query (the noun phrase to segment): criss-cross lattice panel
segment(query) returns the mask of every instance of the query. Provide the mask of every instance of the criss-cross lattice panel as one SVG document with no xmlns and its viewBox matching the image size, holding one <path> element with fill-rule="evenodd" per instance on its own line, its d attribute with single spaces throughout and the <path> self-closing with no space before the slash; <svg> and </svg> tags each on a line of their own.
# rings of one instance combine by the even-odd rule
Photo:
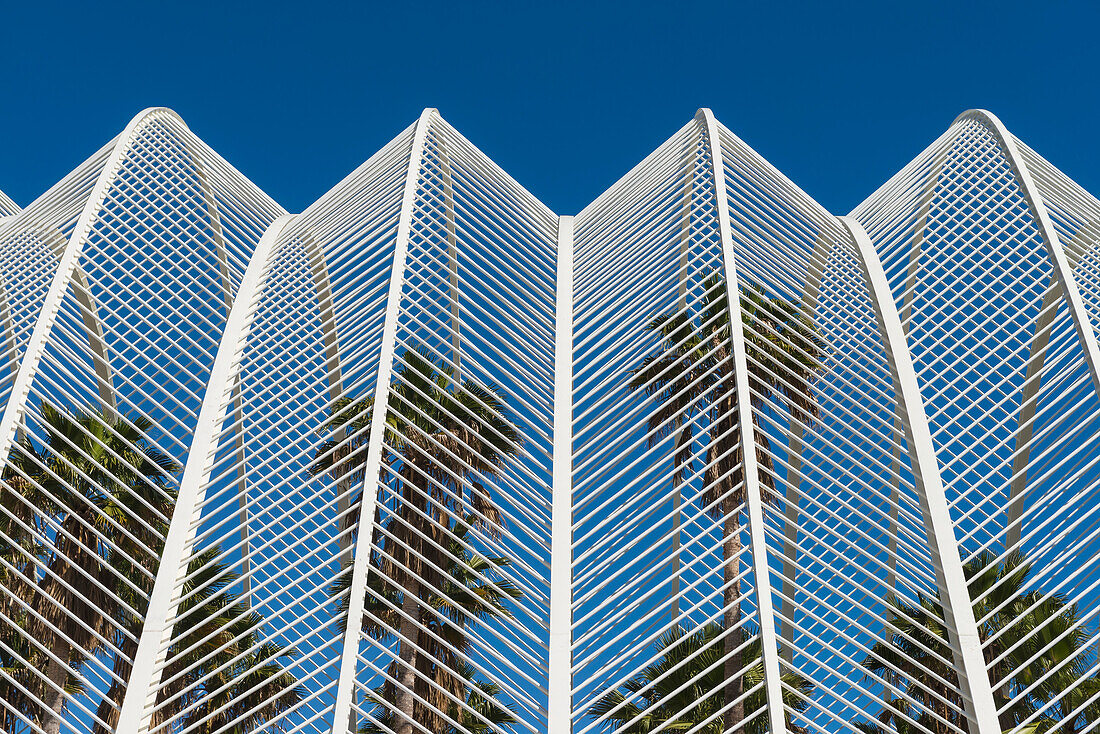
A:
<svg viewBox="0 0 1100 734">
<path fill-rule="evenodd" d="M 847 218 L 832 217 L 704 110 L 574 219 L 558 218 L 431 110 L 299 216 L 290 216 L 196 138 L 170 110 L 153 109 L 24 210 L 0 194 L 0 719 L 5 731 L 44 734 L 236 734 L 264 730 L 342 734 L 680 732 L 1086 733 L 1100 722 L 1100 518 L 1097 474 L 1100 305 L 1100 203 L 984 113 L 971 111 Z"/>
<path fill-rule="evenodd" d="M 56 274 L 59 261 L 106 163 L 118 140 L 112 141 L 22 211 L 15 211 L 0 220 L 0 281 L 2 285 L 0 315 L 3 319 L 2 367 L 0 371 L 0 396 L 6 404 L 28 340 L 39 319 L 46 294 Z M 95 340 L 97 326 L 93 327 L 84 340 Z"/>
<path fill-rule="evenodd" d="M 725 717 L 766 727 L 765 693 L 760 660 L 758 602 L 746 524 L 732 355 L 729 348 L 726 280 L 710 154 L 701 120 L 686 126 L 577 217 L 575 234 L 573 501 L 573 730 L 579 732 L 662 723 L 723 721 Z"/>
<path fill-rule="evenodd" d="M 1032 725 L 1074 732 L 1097 718 L 1088 708 L 1100 700 L 1095 687 L 1099 565 L 1096 466 L 1100 436 L 1100 407 L 1088 355 L 1095 354 L 1095 335 L 1086 310 L 1072 305 L 1078 291 L 1093 305 L 1091 229 L 1097 211 L 1095 201 L 1034 153 L 1021 146 L 989 113 L 966 113 L 930 147 L 855 211 L 881 255 L 912 355 L 966 573 L 1000 730 L 1021 731 Z"/>
<path fill-rule="evenodd" d="M 199 524 L 185 568 L 194 601 L 176 607 L 173 640 L 164 644 L 159 720 L 173 720 L 188 730 L 230 732 L 259 721 L 291 731 L 541 730 L 545 729 L 553 338 L 556 218 L 432 111 L 309 209 L 283 226 L 267 253 L 240 347 L 239 383 L 222 396 L 218 455 L 199 495 Z M 217 572 L 232 580 L 212 603 L 221 611 L 209 638 L 223 645 L 192 673 L 171 668 L 172 650 L 190 640 L 189 622 L 211 617 L 200 603 L 200 581 Z M 271 676 L 238 693 L 234 675 L 265 663 Z M 376 413 L 387 429 L 371 435 Z M 210 641 L 194 640 L 196 655 Z"/>
<path fill-rule="evenodd" d="M 354 536 L 351 509 L 361 497 L 363 470 L 351 448 L 363 442 L 360 432 L 329 430 L 344 397 L 369 394 L 375 383 L 395 238 L 413 135 L 410 127 L 302 214 L 275 223 L 256 252 L 247 281 L 250 292 L 241 294 L 242 328 L 220 347 L 232 366 L 211 413 L 219 422 L 203 466 L 195 476 L 199 489 L 192 512 L 198 521 L 187 552 L 174 569 L 187 593 L 174 604 L 167 619 L 174 633 L 160 645 L 152 719 L 165 731 L 231 732 L 263 725 L 301 732 L 330 732 L 346 612 L 346 566 Z M 330 454 L 341 457 L 334 466 Z"/>
<path fill-rule="evenodd" d="M 425 130 L 399 297 L 396 303 L 387 419 L 392 428 L 382 438 L 367 582 L 368 594 L 352 723 L 399 733 L 456 729 L 545 731 L 550 513 L 550 486 L 555 284 L 557 218 L 436 115 Z"/>
<path fill-rule="evenodd" d="M 880 314 L 865 273 L 865 263 L 850 231 L 721 125 L 718 129 L 746 352 L 746 368 L 759 478 L 757 488 L 763 509 L 768 564 L 757 572 L 771 574 L 779 655 L 779 695 L 786 728 L 817 732 L 845 731 L 860 722 L 867 726 L 880 716 L 884 703 L 900 694 L 895 681 L 903 672 L 897 661 L 883 655 L 880 642 L 901 633 L 911 646 L 916 668 L 924 672 L 927 685 L 913 693 L 938 699 L 944 708 L 921 725 L 936 731 L 956 731 L 965 716 L 962 703 L 945 697 L 940 672 L 956 665 L 950 648 L 907 633 L 895 612 L 937 590 L 936 563 L 929 548 L 925 519 L 910 463 L 890 360 L 880 329 Z M 931 619 L 943 629 L 943 613 L 932 612 Z"/>
<path fill-rule="evenodd" d="M 21 213 L 0 221 L 3 276 L 14 328 L 10 349 L 19 352 L 17 372 L 6 379 L 3 425 L 6 462 L 2 483 L 3 605 L 3 714 L 5 731 L 110 732 L 124 697 L 182 470 L 187 458 L 213 358 L 243 269 L 260 235 L 282 210 L 194 136 L 173 112 L 157 108 L 140 114 L 120 136 Z"/>
</svg>

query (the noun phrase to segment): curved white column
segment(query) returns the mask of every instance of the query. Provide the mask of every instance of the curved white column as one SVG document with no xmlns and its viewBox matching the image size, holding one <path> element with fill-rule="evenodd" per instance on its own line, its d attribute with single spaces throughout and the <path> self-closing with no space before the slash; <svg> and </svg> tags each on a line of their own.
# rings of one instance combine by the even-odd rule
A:
<svg viewBox="0 0 1100 734">
<path fill-rule="evenodd" d="M 548 654 L 548 734 L 569 734 L 572 730 L 572 541 L 572 359 L 573 235 L 574 217 L 562 216 L 559 220 L 558 237 L 556 299 L 552 501 L 551 517 L 550 608 Z"/>
<path fill-rule="evenodd" d="M 205 497 L 205 488 L 213 467 L 226 407 L 236 393 L 242 351 L 247 341 L 258 296 L 262 292 L 274 247 L 283 228 L 293 219 L 295 215 L 283 215 L 273 222 L 260 240 L 245 272 L 221 339 L 204 395 L 161 558 L 116 730 L 117 734 L 137 734 L 148 730 L 151 707 L 155 702 L 161 675 L 163 659 L 171 631 L 168 621 L 175 617 L 178 605 L 178 588 L 185 574 L 197 526 L 197 517 Z"/>
<path fill-rule="evenodd" d="M 0 420 L 0 463 L 6 463 L 17 428 L 26 408 L 26 401 L 66 293 L 72 283 L 84 245 L 102 208 L 109 189 L 143 126 L 155 116 L 171 116 L 182 122 L 174 112 L 165 108 L 149 108 L 135 116 L 120 135 L 114 149 L 105 164 L 94 187 L 60 256 L 55 274 L 44 298 L 42 307 L 23 354 L 16 377 Z"/>
<path fill-rule="evenodd" d="M 461 359 L 461 318 L 459 301 L 458 262 L 458 247 L 454 191 L 451 160 L 446 143 L 442 140 L 438 140 L 437 145 L 444 201 L 444 213 L 446 236 L 448 248 L 448 263 L 449 291 L 451 318 L 452 361 L 455 372 L 454 380 L 457 385 L 462 383 Z"/>
<path fill-rule="evenodd" d="M 428 131 L 436 114 L 436 109 L 428 108 L 423 111 L 416 125 L 407 168 L 395 242 L 376 379 L 370 434 L 364 467 L 362 501 L 356 533 L 349 593 L 348 614 L 342 649 L 333 714 L 332 734 L 347 734 L 350 720 L 365 599 L 375 509 L 396 340 L 397 324 L 405 272 L 412 215 Z"/>
<path fill-rule="evenodd" d="M 681 193 L 677 313 L 683 314 L 687 307 L 687 271 L 689 266 L 692 200 L 694 181 L 695 158 L 697 154 L 694 144 L 685 144 L 683 152 L 684 179 Z M 682 515 L 682 494 L 680 486 L 674 486 L 671 495 L 672 514 L 671 553 L 669 564 L 671 570 L 670 609 L 670 624 L 678 624 L 680 615 L 681 539 Z"/>
<path fill-rule="evenodd" d="M 228 253 L 218 205 L 202 156 L 198 154 L 192 141 L 184 138 L 181 143 L 193 166 L 210 227 L 222 288 L 223 299 L 228 319 L 233 303 L 233 286 L 229 271 Z M 237 427 L 235 438 L 236 462 L 238 469 L 238 495 L 240 499 L 239 515 L 243 553 L 242 575 L 243 586 L 242 601 L 251 605 L 250 594 L 251 587 L 249 541 L 248 535 L 249 519 L 247 504 L 247 481 L 245 470 L 244 438 L 242 425 L 243 405 L 239 391 L 233 396 L 233 408 L 234 422 Z"/>
<path fill-rule="evenodd" d="M 306 250 L 317 300 L 325 362 L 326 380 L 329 386 L 329 400 L 335 402 L 343 393 L 343 386 L 339 342 L 336 324 L 334 301 L 327 259 L 320 245 L 308 230 L 298 230 L 294 234 L 299 237 Z M 243 586 L 241 600 L 251 605 L 250 596 L 251 539 L 247 481 L 243 406 L 242 397 L 238 388 L 233 402 L 236 458 L 238 470 L 239 519 L 242 554 L 241 578 Z M 344 516 L 348 507 L 350 493 L 346 485 L 347 479 L 342 479 L 338 488 L 338 516 Z M 350 547 L 350 541 L 344 535 L 340 541 L 341 548 L 347 551 Z M 351 559 L 342 557 L 340 565 Z"/>
<path fill-rule="evenodd" d="M 851 234 L 858 250 L 890 366 L 899 414 L 895 417 L 904 426 L 911 464 L 923 513 L 927 542 L 936 573 L 939 593 L 967 716 L 970 721 L 972 734 L 1000 734 L 995 705 L 945 492 L 917 378 L 900 319 L 886 275 L 873 245 L 861 224 L 852 217 L 839 217 L 841 222 Z"/>
<path fill-rule="evenodd" d="M 744 489 L 748 518 L 755 591 L 758 611 L 770 734 L 785 734 L 787 730 L 783 704 L 770 572 L 764 528 L 763 500 L 761 494 L 756 448 L 755 426 L 752 413 L 745 334 L 743 328 L 740 290 L 733 246 L 722 152 L 717 123 L 710 109 L 701 108 L 695 117 L 705 129 L 714 187 L 715 207 L 718 219 L 729 314 L 743 465 Z"/>
</svg>

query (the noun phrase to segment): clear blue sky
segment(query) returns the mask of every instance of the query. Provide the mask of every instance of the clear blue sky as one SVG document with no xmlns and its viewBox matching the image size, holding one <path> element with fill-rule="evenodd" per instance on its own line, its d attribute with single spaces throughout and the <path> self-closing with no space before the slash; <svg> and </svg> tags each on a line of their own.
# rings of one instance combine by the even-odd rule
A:
<svg viewBox="0 0 1100 734">
<path fill-rule="evenodd" d="M 835 3 L 471 2 L 58 3 L 25 1 L 4 5 L 0 31 L 0 188 L 24 206 L 121 129 L 135 112 L 152 104 L 173 107 L 195 132 L 291 211 L 300 211 L 411 122 L 425 105 L 438 107 L 444 117 L 559 214 L 575 213 L 691 117 L 698 106 L 711 106 L 720 120 L 838 215 L 851 209 L 941 132 L 964 109 L 983 106 L 999 114 L 1009 128 L 1094 193 L 1100 191 L 1100 100 L 1095 83 L 1100 65 L 1100 10 L 1059 3 Z"/>
</svg>

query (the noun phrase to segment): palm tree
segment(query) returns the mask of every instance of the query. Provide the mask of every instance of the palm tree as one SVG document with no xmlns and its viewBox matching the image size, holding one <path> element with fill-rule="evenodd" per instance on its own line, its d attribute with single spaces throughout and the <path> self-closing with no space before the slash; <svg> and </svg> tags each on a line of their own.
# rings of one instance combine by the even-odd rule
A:
<svg viewBox="0 0 1100 734">
<path fill-rule="evenodd" d="M 0 608 L 14 623 L 5 624 L 0 639 L 0 665 L 18 685 L 0 684 L 0 697 L 13 708 L 4 712 L 6 732 L 36 720 L 47 732 L 58 732 L 66 696 L 85 694 L 75 673 L 98 651 L 112 653 L 115 679 L 98 706 L 94 732 L 102 734 L 113 729 L 130 674 L 145 611 L 175 501 L 175 490 L 170 480 L 181 468 L 147 440 L 152 421 L 84 410 L 68 412 L 43 403 L 43 446 L 25 435 L 14 448 L 0 486 L 1 556 L 19 572 L 0 576 L 4 593 Z M 225 630 L 237 641 L 201 666 L 209 651 L 225 644 L 220 638 L 179 657 L 170 649 L 166 677 L 187 669 L 184 687 L 223 663 L 231 685 L 221 692 L 218 706 L 231 702 L 223 715 L 246 713 L 235 697 L 251 711 L 238 722 L 235 732 L 254 731 L 297 700 L 296 681 L 273 662 L 292 653 L 256 641 L 262 619 L 251 613 Z M 207 602 L 236 578 L 221 565 L 209 563 L 221 552 L 215 547 L 193 558 L 187 591 L 197 592 L 180 607 L 185 612 L 205 603 L 207 607 L 184 617 L 186 623 L 220 627 L 245 611 L 227 591 L 217 606 Z M 26 611 L 27 605 L 38 611 L 45 622 Z M 267 681 L 254 692 L 243 694 L 259 681 Z M 48 682 L 44 683 L 35 668 L 44 668 Z M 52 544 L 43 541 L 54 527 Z M 174 639 L 188 639 L 178 629 Z M 196 732 L 212 731 L 211 723 Z"/>
<path fill-rule="evenodd" d="M 35 564 L 43 570 L 32 578 L 22 573 L 22 588 L 9 588 L 8 593 L 25 599 L 41 614 L 41 619 L 28 614 L 26 630 L 33 640 L 30 662 L 44 662 L 46 682 L 39 680 L 33 690 L 44 706 L 35 716 L 47 734 L 58 733 L 71 674 L 116 634 L 116 622 L 124 613 L 117 598 L 126 599 L 141 589 L 139 566 L 155 571 L 163 532 L 176 499 L 168 479 L 180 467 L 146 439 L 153 423 L 144 417 L 124 419 L 110 412 L 64 411 L 44 402 L 41 407 L 45 437 L 40 447 L 28 434 L 15 445 L 6 471 L 5 504 L 29 505 L 37 516 L 33 521 L 40 532 L 54 531 L 52 546 L 40 548 Z M 20 634 L 17 628 L 9 628 L 10 637 Z"/>
<path fill-rule="evenodd" d="M 425 606 L 435 611 L 422 613 L 416 644 L 429 654 L 418 656 L 417 674 L 424 681 L 434 681 L 436 686 L 426 688 L 426 699 L 416 701 L 415 720 L 436 733 L 452 725 L 431 707 L 446 711 L 455 704 L 448 695 L 467 696 L 473 695 L 468 688 L 470 678 L 462 673 L 469 664 L 465 657 L 470 645 L 464 630 L 471 622 L 510 616 L 508 601 L 522 597 L 520 589 L 511 581 L 503 577 L 500 570 L 511 564 L 506 557 L 487 557 L 470 551 L 467 537 L 474 518 L 469 515 L 453 523 L 444 584 L 437 592 L 429 593 Z M 379 642 L 393 641 L 392 630 L 401 625 L 401 592 L 385 580 L 380 571 L 378 554 L 374 554 L 368 577 L 363 632 Z M 330 596 L 338 599 L 337 608 L 342 615 L 341 628 L 345 627 L 351 574 L 343 573 L 329 587 Z M 388 682 L 375 691 L 376 715 L 381 716 L 384 707 L 392 718 L 398 693 L 392 683 Z M 398 674 L 396 661 L 389 666 L 388 675 L 391 680 Z"/>
<path fill-rule="evenodd" d="M 223 554 L 218 546 L 198 553 L 190 561 L 182 601 L 163 678 L 165 682 L 158 694 L 158 723 L 170 722 L 170 730 L 187 730 L 202 734 L 219 731 L 243 734 L 272 726 L 271 722 L 298 703 L 302 696 L 296 681 L 278 661 L 292 656 L 294 651 L 261 641 L 258 633 L 264 622 L 261 616 L 250 610 L 227 589 L 240 577 L 216 559 Z M 118 711 L 126 691 L 126 685 L 116 680 L 98 707 L 94 734 L 110 734 L 117 723 Z M 132 666 L 126 657 L 116 655 L 114 673 L 122 681 L 128 680 Z M 140 636 L 143 626 L 140 619 L 132 619 L 130 633 L 135 639 Z M 218 729 L 234 720 L 233 729 Z"/>
<path fill-rule="evenodd" d="M 465 683 L 462 706 L 452 700 L 446 710 L 449 721 L 443 729 L 438 730 L 439 734 L 486 734 L 507 729 L 518 720 L 507 707 L 495 698 L 501 694 L 501 688 L 496 684 L 477 677 L 475 669 L 467 662 L 462 662 L 455 672 Z M 396 717 L 384 698 L 384 692 L 380 688 L 375 690 L 370 698 L 374 705 L 370 715 L 371 721 L 357 728 L 358 734 L 388 734 L 396 727 Z"/>
<path fill-rule="evenodd" d="M 1077 732 L 1100 720 L 1100 704 L 1088 700 L 1100 690 L 1100 681 L 1087 675 L 1096 655 L 1083 650 L 1091 635 L 1080 622 L 1078 607 L 1061 596 L 1028 588 L 1032 567 L 1019 553 L 1000 558 L 986 551 L 963 565 L 974 608 L 991 681 L 1004 681 L 993 692 L 1002 730 L 1008 731 L 1031 718 L 1038 734 L 1061 722 L 1059 731 Z M 892 597 L 889 603 L 891 624 L 896 630 L 890 640 L 877 642 L 863 661 L 864 666 L 903 693 L 879 714 L 877 723 L 861 722 L 862 731 L 877 732 L 888 726 L 902 734 L 918 730 L 914 722 L 930 732 L 968 731 L 956 674 L 950 663 L 952 656 L 939 597 L 920 594 L 916 604 Z M 1043 713 L 1032 719 L 1033 714 L 1045 708 Z"/>
<path fill-rule="evenodd" d="M 3 703 L 0 719 L 3 731 L 16 731 L 30 721 L 41 720 L 43 712 L 36 699 L 23 691 L 33 691 L 39 686 L 38 669 L 46 667 L 46 656 L 32 641 L 31 623 L 35 620 L 27 608 L 35 595 L 38 561 L 44 556 L 46 547 L 41 541 L 42 530 L 35 507 L 39 499 L 37 488 L 9 468 L 4 471 L 0 486 L 0 619 L 3 623 L 0 627 L 0 699 Z"/>
<path fill-rule="evenodd" d="M 736 384 L 725 280 L 716 276 L 707 279 L 698 323 L 683 312 L 657 317 L 648 326 L 659 338 L 658 350 L 633 371 L 630 387 L 644 392 L 657 404 L 648 421 L 649 446 L 653 446 L 674 435 L 674 492 L 690 476 L 704 431 L 696 429 L 699 422 L 707 424 L 702 496 L 712 515 L 723 522 L 724 628 L 731 631 L 741 623 L 739 567 L 741 507 L 744 503 L 741 432 L 738 423 Z M 760 286 L 748 285 L 742 289 L 741 299 L 754 426 L 758 428 L 758 415 L 772 404 L 782 405 L 794 421 L 808 424 L 817 419 L 818 407 L 813 388 L 825 347 L 808 315 L 798 306 L 777 298 L 769 298 Z M 733 634 L 725 636 L 725 732 L 736 732 L 745 715 L 741 671 L 742 661 Z M 763 430 L 755 430 L 759 478 L 765 502 L 775 493 L 774 472 L 769 441 Z"/>
<path fill-rule="evenodd" d="M 441 624 L 431 611 L 449 582 L 447 571 L 453 561 L 453 540 L 458 518 L 497 533 L 502 521 L 485 482 L 499 477 L 507 460 L 518 454 L 520 439 L 505 402 L 494 389 L 466 379 L 457 385 L 452 367 L 437 364 L 427 350 L 405 350 L 391 382 L 380 480 L 392 499 L 392 513 L 371 560 L 377 574 L 368 585 L 379 600 L 388 598 L 401 609 L 390 629 L 399 629 L 398 653 L 392 673 L 392 700 L 397 718 L 396 734 L 412 734 L 416 726 L 438 732 L 440 717 L 418 702 L 439 695 L 429 683 L 434 658 L 453 671 L 460 661 L 465 636 Z M 320 445 L 311 469 L 314 474 L 327 473 L 337 481 L 361 479 L 365 458 L 373 401 L 344 399 L 333 405 L 333 416 L 324 428 L 344 435 Z M 437 624 L 446 644 L 434 646 L 423 633 Z M 452 675 L 443 688 L 458 693 L 464 684 Z M 387 496 L 381 495 L 379 509 Z"/>
<path fill-rule="evenodd" d="M 724 697 L 715 694 L 727 682 L 721 661 L 725 653 L 724 638 L 734 637 L 736 645 L 743 648 L 742 658 L 751 661 L 740 674 L 739 689 L 754 689 L 744 700 L 744 716 L 752 718 L 744 727 L 748 734 L 765 734 L 768 730 L 761 650 L 760 636 L 754 631 L 741 628 L 729 632 L 719 623 L 711 623 L 689 634 L 677 626 L 663 636 L 654 647 L 660 658 L 625 683 L 620 689 L 610 692 L 594 704 L 589 715 L 594 719 L 605 717 L 604 729 L 619 734 L 647 734 L 661 728 L 671 731 L 692 729 L 699 725 L 701 734 L 721 734 L 724 730 Z M 813 683 L 793 671 L 782 675 L 784 704 L 788 711 L 803 711 L 813 690 Z M 804 731 L 792 723 L 788 714 L 787 729 L 794 734 Z"/>
</svg>

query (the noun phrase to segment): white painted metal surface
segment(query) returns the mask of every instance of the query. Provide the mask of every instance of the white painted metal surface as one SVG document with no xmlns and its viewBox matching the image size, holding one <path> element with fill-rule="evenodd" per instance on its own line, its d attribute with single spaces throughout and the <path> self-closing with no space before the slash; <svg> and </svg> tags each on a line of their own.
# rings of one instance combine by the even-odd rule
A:
<svg viewBox="0 0 1100 734">
<path fill-rule="evenodd" d="M 167 622 L 176 616 L 188 559 L 192 553 L 197 522 L 196 514 L 203 501 L 203 491 L 210 478 L 224 416 L 228 407 L 233 403 L 239 377 L 240 356 L 249 335 L 249 328 L 267 274 L 274 245 L 293 215 L 283 215 L 274 221 L 261 238 L 244 274 L 233 306 L 229 312 L 219 349 L 212 366 L 207 388 L 197 420 L 190 454 L 196 458 L 188 462 L 182 475 L 174 513 L 166 538 L 127 689 L 116 728 L 117 734 L 136 734 L 150 730 L 152 709 L 155 705 L 172 628 Z"/>
<path fill-rule="evenodd" d="M 390 273 L 377 376 L 375 382 L 370 434 L 363 474 L 362 496 L 352 558 L 352 566 L 346 629 L 343 641 L 332 728 L 333 734 L 339 734 L 351 719 L 352 694 L 356 674 L 361 622 L 367 590 L 367 578 L 377 495 L 377 484 L 374 478 L 380 474 L 384 436 L 388 413 L 398 316 L 406 274 L 406 260 L 413 208 L 423 164 L 424 151 L 431 121 L 436 111 L 430 108 L 424 110 L 417 124 L 409 156 Z"/>
<path fill-rule="evenodd" d="M 573 216 L 559 217 L 557 243 L 557 268 L 555 334 L 555 351 L 553 497 L 551 527 L 549 649 L 548 654 L 548 731 L 552 734 L 570 734 L 572 730 L 572 624 L 573 620 L 572 565 L 572 453 L 573 384 L 572 375 L 573 238 Z"/>
</svg>

